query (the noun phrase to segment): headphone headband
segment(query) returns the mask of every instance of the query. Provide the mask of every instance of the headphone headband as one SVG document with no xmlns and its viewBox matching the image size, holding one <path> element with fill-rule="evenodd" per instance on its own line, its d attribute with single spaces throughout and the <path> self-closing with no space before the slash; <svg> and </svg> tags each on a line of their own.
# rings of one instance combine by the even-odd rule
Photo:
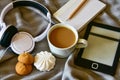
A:
<svg viewBox="0 0 120 80">
<path fill-rule="evenodd" d="M 26 6 L 33 7 L 39 10 L 44 14 L 47 16 L 48 13 L 50 13 L 48 9 L 43 5 L 37 2 L 33 1 L 26 1 L 28 0 L 24 1 L 23 0 L 19 1 L 14 1 L 10 3 L 2 10 L 1 15 L 2 20 L 3 20 L 5 15 L 6 15 L 6 13 L 12 9 L 17 7 Z"/>
<path fill-rule="evenodd" d="M 9 11 L 14 8 L 20 7 L 23 6 L 33 7 L 34 8 L 41 11 L 45 16 L 47 16 L 49 22 L 47 27 L 43 33 L 35 37 L 34 40 L 35 41 L 37 42 L 40 41 L 46 36 L 47 32 L 51 25 L 51 15 L 48 9 L 43 5 L 37 2 L 33 1 L 25 0 L 27 1 L 21 0 L 19 1 L 14 1 L 8 4 L 2 11 L 0 17 L 0 28 L 6 28 L 6 25 L 4 21 L 3 21 L 5 16 L 7 13 Z"/>
<path fill-rule="evenodd" d="M 49 12 L 46 7 L 43 6 L 43 5 L 36 2 L 33 3 L 33 1 L 16 1 L 18 2 L 13 2 L 13 6 L 14 8 L 22 6 L 28 6 L 36 8 L 37 9 L 42 11 L 40 12 L 43 12 L 46 16 L 48 12 Z"/>
</svg>

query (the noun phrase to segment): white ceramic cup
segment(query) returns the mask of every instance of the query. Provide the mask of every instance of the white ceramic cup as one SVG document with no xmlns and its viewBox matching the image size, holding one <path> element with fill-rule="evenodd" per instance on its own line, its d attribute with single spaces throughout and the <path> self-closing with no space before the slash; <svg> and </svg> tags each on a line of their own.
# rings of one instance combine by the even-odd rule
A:
<svg viewBox="0 0 120 80">
<path fill-rule="evenodd" d="M 75 48 L 85 48 L 87 45 L 87 41 L 84 39 L 79 39 L 78 33 L 76 29 L 70 25 L 61 23 L 60 23 L 53 25 L 49 30 L 47 34 L 47 39 L 50 50 L 55 56 L 61 58 L 65 58 L 69 56 Z M 73 30 L 73 32 L 75 35 L 75 41 L 71 46 L 64 48 L 57 47 L 50 42 L 50 37 L 49 39 L 50 33 L 55 29 L 59 27 L 64 27 L 70 29 L 72 32 Z"/>
</svg>

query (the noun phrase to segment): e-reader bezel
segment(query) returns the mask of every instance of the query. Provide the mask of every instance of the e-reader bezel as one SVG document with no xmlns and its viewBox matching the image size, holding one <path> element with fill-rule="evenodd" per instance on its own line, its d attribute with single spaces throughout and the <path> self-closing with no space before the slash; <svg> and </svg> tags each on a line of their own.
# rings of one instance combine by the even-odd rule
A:
<svg viewBox="0 0 120 80">
<path fill-rule="evenodd" d="M 81 48 L 79 51 L 75 60 L 75 64 L 79 66 L 80 66 L 90 69 L 101 72 L 106 73 L 112 75 L 114 75 L 116 71 L 117 65 L 119 61 L 119 59 L 120 53 L 119 55 L 120 51 L 120 39 L 118 42 L 118 45 L 116 49 L 117 49 L 115 55 L 114 59 L 113 64 L 112 66 L 106 65 L 101 63 L 86 59 L 82 58 L 82 53 L 83 55 L 84 48 Z M 98 27 L 110 30 L 118 32 L 120 32 L 120 28 L 112 26 L 99 23 L 94 22 L 90 22 L 87 27 L 84 37 L 84 39 L 88 40 L 89 34 L 91 30 L 92 26 Z M 88 45 L 89 47 L 89 44 Z"/>
</svg>

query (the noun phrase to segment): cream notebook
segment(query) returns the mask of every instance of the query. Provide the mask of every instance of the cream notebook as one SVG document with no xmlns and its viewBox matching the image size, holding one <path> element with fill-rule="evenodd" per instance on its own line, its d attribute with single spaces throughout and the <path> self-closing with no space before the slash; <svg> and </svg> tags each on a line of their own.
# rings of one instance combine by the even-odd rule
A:
<svg viewBox="0 0 120 80">
<path fill-rule="evenodd" d="M 84 26 L 94 18 L 96 17 L 96 15 L 100 13 L 106 6 L 107 5 L 102 2 L 98 0 L 88 0 L 82 5 L 81 5 L 80 9 L 78 9 L 76 13 L 75 13 L 71 19 L 69 19 L 69 17 L 74 11 L 75 10 L 77 9 L 82 2 L 83 1 L 85 0 L 69 0 L 68 2 L 53 14 L 53 15 L 58 21 L 62 23 L 66 23 L 71 25 L 75 27 L 77 30 L 81 30 Z"/>
</svg>

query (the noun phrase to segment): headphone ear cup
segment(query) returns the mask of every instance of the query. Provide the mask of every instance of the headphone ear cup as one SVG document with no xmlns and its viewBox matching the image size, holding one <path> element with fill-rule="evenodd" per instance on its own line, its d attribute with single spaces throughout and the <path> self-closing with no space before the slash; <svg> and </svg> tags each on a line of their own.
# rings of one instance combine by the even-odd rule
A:
<svg viewBox="0 0 120 80">
<path fill-rule="evenodd" d="M 3 34 L 0 41 L 0 45 L 3 47 L 8 47 L 10 44 L 13 36 L 18 32 L 17 28 L 12 25 L 10 25 L 10 27 L 9 25 Z"/>
</svg>

